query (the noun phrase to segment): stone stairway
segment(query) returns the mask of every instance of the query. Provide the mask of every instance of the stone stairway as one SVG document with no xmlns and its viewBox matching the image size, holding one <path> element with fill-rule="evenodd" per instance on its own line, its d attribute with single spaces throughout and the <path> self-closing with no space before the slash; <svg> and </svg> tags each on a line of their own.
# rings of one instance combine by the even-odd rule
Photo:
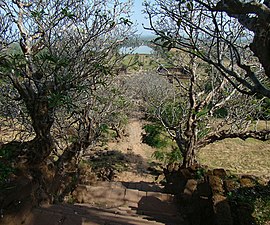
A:
<svg viewBox="0 0 270 225">
<path fill-rule="evenodd" d="M 134 183 L 126 182 L 99 182 L 93 186 L 79 185 L 74 192 L 73 195 L 77 203 L 75 204 L 66 204 L 52 205 L 35 208 L 31 217 L 30 216 L 24 224 L 29 225 L 101 225 L 99 224 L 108 225 L 160 225 L 164 224 L 169 225 L 186 225 L 186 224 L 178 211 L 172 195 L 164 193 L 162 193 L 162 188 L 159 186 L 154 184 L 143 182 Z"/>
</svg>

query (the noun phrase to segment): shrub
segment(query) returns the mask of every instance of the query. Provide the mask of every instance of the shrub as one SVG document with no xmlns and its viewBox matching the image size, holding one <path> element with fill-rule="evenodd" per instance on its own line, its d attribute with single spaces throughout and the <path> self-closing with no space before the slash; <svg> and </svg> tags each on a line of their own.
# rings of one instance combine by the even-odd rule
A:
<svg viewBox="0 0 270 225">
<path fill-rule="evenodd" d="M 169 142 L 170 140 L 171 139 L 164 135 L 164 129 L 162 126 L 155 124 L 148 124 L 143 127 L 146 133 L 143 136 L 142 141 L 152 147 L 158 148 L 160 148 L 158 149 L 167 147 L 171 144 Z"/>
</svg>

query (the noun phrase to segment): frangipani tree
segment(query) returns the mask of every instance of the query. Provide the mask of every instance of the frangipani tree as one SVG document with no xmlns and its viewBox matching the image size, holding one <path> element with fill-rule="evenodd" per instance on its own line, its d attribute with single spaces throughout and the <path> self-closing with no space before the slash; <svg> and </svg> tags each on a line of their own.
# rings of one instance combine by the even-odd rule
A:
<svg viewBox="0 0 270 225">
<path fill-rule="evenodd" d="M 242 138 L 253 137 L 264 140 L 268 138 L 269 130 L 259 131 L 251 131 L 247 129 L 250 121 L 257 118 L 263 100 L 258 101 L 251 96 L 256 95 L 270 97 L 268 66 L 266 58 L 269 45 L 268 37 L 262 34 L 266 32 L 266 27 L 269 22 L 266 18 L 269 10 L 268 5 L 256 1 L 246 2 L 230 0 L 226 1 L 163 1 L 157 0 L 153 3 L 145 3 L 145 8 L 150 24 L 149 30 L 153 31 L 157 36 L 153 43 L 166 49 L 181 53 L 182 57 L 176 62 L 177 66 L 181 65 L 189 67 L 189 78 L 186 82 L 176 77 L 177 83 L 181 91 L 177 92 L 171 100 L 163 102 L 169 105 L 169 109 L 161 107 L 157 112 L 157 116 L 175 140 L 184 157 L 184 166 L 191 166 L 195 161 L 196 151 L 206 144 L 229 137 L 238 137 Z M 219 122 L 216 114 L 221 108 L 225 113 Z M 259 41 L 263 41 L 264 50 L 258 46 Z M 185 60 L 186 55 L 189 59 Z"/>
<path fill-rule="evenodd" d="M 153 3 L 146 3 L 146 12 L 149 18 L 150 26 L 148 29 L 153 31 L 157 36 L 156 43 L 165 47 L 178 49 L 194 55 L 209 64 L 213 66 L 240 92 L 251 95 L 256 93 L 270 98 L 269 79 L 270 75 L 269 52 L 270 44 L 268 32 L 269 32 L 269 22 L 268 18 L 270 13 L 269 2 L 253 1 L 230 0 L 220 1 L 203 1 L 199 0 L 191 1 L 182 0 L 178 1 L 171 0 L 165 1 L 157 0 Z"/>
<path fill-rule="evenodd" d="M 99 131 L 100 124 L 107 121 L 110 113 L 117 110 L 113 102 L 115 96 L 108 93 L 116 88 L 113 77 L 116 73 L 118 63 L 122 56 L 118 53 L 118 49 L 132 32 L 132 24 L 129 19 L 130 13 L 131 1 L 105 0 L 63 0 L 59 1 L 49 0 L 35 1 L 14 0 L 0 1 L 0 89 L 3 95 L 0 106 L 1 116 L 8 117 L 6 121 L 23 124 L 25 129 L 29 134 L 26 141 L 21 139 L 18 147 L 20 151 L 14 155 L 13 160 L 25 159 L 24 163 L 34 171 L 38 171 L 42 166 L 53 165 L 53 178 L 49 181 L 44 178 L 49 174 L 43 173 L 44 177 L 37 176 L 42 186 L 46 187 L 48 193 L 56 194 L 64 181 L 64 186 L 68 184 L 63 178 L 65 174 L 65 167 L 72 165 L 74 160 L 81 156 L 84 150 L 94 143 Z M 75 134 L 63 135 L 70 130 L 75 130 Z M 49 157 L 53 154 L 57 156 L 52 162 Z"/>
<path fill-rule="evenodd" d="M 163 74 L 147 73 L 135 78 L 133 82 L 138 84 L 133 86 L 138 88 L 136 93 L 145 101 L 145 106 L 149 115 L 157 120 L 161 124 L 176 143 L 183 157 L 183 167 L 188 167 L 196 163 L 196 155 L 201 148 L 216 141 L 228 138 L 235 138 L 237 137 L 242 139 L 255 138 L 262 140 L 269 140 L 270 130 L 257 130 L 255 124 L 256 119 L 260 118 L 262 114 L 261 107 L 263 101 L 247 95 L 237 92 L 235 88 L 213 67 L 200 63 L 191 56 L 189 66 L 189 78 L 181 78 L 181 75 L 172 75 L 173 83 Z"/>
</svg>

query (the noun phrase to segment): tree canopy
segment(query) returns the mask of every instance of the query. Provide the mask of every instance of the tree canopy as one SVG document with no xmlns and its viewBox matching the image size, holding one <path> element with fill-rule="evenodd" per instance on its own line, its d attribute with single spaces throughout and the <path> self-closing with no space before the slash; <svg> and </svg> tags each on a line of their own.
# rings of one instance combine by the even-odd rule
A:
<svg viewBox="0 0 270 225">
<path fill-rule="evenodd" d="M 252 95 L 256 93 L 270 98 L 270 90 L 269 86 L 270 74 L 270 56 L 269 52 L 270 48 L 269 31 L 269 16 L 270 10 L 268 1 L 261 2 L 257 1 L 226 0 L 222 1 L 212 1 L 196 0 L 192 1 L 182 0 L 177 1 L 167 0 L 163 1 L 157 0 L 152 4 L 148 3 L 145 4 L 150 23 L 149 29 L 153 31 L 158 36 L 155 41 L 158 44 L 169 49 L 174 48 L 179 49 L 197 56 L 204 61 L 212 65 L 239 91 L 246 94 Z"/>
</svg>

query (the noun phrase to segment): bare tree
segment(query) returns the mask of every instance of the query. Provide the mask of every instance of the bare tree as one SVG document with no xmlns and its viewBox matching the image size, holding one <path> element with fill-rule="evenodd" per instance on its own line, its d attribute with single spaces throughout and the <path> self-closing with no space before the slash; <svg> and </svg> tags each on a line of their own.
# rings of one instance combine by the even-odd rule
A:
<svg viewBox="0 0 270 225">
<path fill-rule="evenodd" d="M 260 107 L 263 100 L 257 100 L 250 96 L 239 93 L 213 66 L 209 66 L 192 56 L 185 55 L 189 60 L 182 58 L 180 59 L 188 62 L 189 78 L 182 78 L 177 75 L 173 77 L 173 83 L 168 81 L 166 77 L 153 73 L 141 75 L 133 81 L 139 83 L 133 86 L 139 87 L 139 92 L 141 97 L 145 102 L 148 109 L 148 113 L 156 118 L 164 127 L 178 146 L 183 156 L 183 166 L 186 167 L 193 165 L 196 161 L 197 152 L 203 147 L 218 140 L 222 140 L 226 138 L 240 138 L 245 139 L 250 137 L 266 141 L 269 137 L 270 130 L 257 130 L 251 126 L 254 122 L 261 114 Z"/>
<path fill-rule="evenodd" d="M 27 139 L 19 139 L 21 152 L 17 153 L 25 158 L 28 166 L 37 169 L 42 165 L 46 165 L 51 154 L 58 155 L 54 163 L 54 180 L 48 181 L 44 178 L 44 186 L 48 187 L 47 191 L 53 195 L 59 191 L 59 187 L 66 181 L 63 179 L 66 166 L 73 165 L 72 160 L 77 160 L 82 154 L 85 149 L 93 144 L 99 133 L 100 124 L 108 122 L 109 114 L 121 108 L 115 107 L 113 101 L 117 96 L 109 93 L 115 87 L 113 78 L 119 61 L 123 58 L 118 53 L 119 46 L 123 44 L 132 31 L 131 23 L 129 17 L 131 2 L 107 1 L 96 0 L 90 1 L 73 0 L 55 1 L 50 0 L 40 1 L 23 1 L 19 0 L 13 1 L 9 0 L 0 2 L 0 30 L 1 49 L 0 56 L 0 84 L 3 97 L 1 95 L 1 116 L 6 117 L 8 122 L 13 123 L 23 124 L 27 134 Z M 75 130 L 74 134 L 62 135 L 69 130 Z"/>
<path fill-rule="evenodd" d="M 269 16 L 270 10 L 268 1 L 261 3 L 257 1 L 226 0 L 224 1 L 200 1 L 202 0 L 188 1 L 156 0 L 153 4 L 147 3 L 145 4 L 150 23 L 149 29 L 153 31 L 158 36 L 155 41 L 157 44 L 170 49 L 175 48 L 194 55 L 209 64 L 214 66 L 237 90 L 250 95 L 257 93 L 270 98 L 269 80 L 270 76 L 269 51 L 270 46 L 269 35 Z"/>
</svg>

